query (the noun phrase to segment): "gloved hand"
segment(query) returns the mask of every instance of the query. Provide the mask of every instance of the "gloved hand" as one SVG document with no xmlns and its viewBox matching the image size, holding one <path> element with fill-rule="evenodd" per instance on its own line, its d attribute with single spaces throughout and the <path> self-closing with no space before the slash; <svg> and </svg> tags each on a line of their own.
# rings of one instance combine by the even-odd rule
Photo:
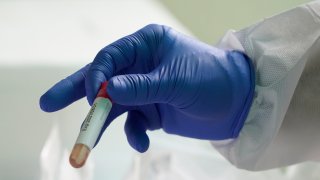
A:
<svg viewBox="0 0 320 180">
<path fill-rule="evenodd" d="M 128 111 L 128 115 L 125 125 L 125 130 L 129 144 L 139 152 L 145 152 L 148 148 L 150 142 L 145 130 L 153 130 L 162 128 L 167 133 L 200 139 L 219 140 L 237 137 L 246 117 L 252 101 L 254 89 L 254 71 L 251 63 L 247 56 L 240 52 L 221 50 L 198 41 L 177 32 L 169 27 L 157 25 L 148 25 L 142 29 L 107 46 L 98 53 L 93 62 L 55 85 L 44 94 L 39 101 L 41 109 L 48 112 L 52 112 L 63 108 L 82 97 L 87 96 L 88 102 L 92 104 L 102 82 L 109 80 L 107 91 L 114 103 L 113 107 L 100 135 L 117 116 Z"/>
</svg>

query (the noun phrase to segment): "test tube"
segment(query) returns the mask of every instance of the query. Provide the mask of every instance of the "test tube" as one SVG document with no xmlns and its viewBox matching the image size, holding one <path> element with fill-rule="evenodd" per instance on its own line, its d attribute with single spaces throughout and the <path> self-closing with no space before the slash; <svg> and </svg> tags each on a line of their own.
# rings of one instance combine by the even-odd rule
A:
<svg viewBox="0 0 320 180">
<path fill-rule="evenodd" d="M 72 151 L 69 158 L 70 163 L 74 168 L 78 168 L 82 167 L 85 163 L 91 151 L 94 146 L 102 128 L 107 117 L 112 107 L 112 103 L 106 91 L 107 86 L 108 82 L 102 83 L 101 87 L 88 114 L 87 115 L 81 128 L 79 134 Z"/>
</svg>

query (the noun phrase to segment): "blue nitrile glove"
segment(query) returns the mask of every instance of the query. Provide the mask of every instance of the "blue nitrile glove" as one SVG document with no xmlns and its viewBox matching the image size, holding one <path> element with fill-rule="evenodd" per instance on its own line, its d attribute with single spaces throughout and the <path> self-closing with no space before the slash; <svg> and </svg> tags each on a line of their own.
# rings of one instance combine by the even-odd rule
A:
<svg viewBox="0 0 320 180">
<path fill-rule="evenodd" d="M 169 27 L 157 25 L 148 25 L 142 29 L 107 46 L 98 53 L 93 62 L 55 85 L 40 98 L 40 105 L 43 110 L 49 112 L 55 111 L 63 108 L 86 95 L 91 105 L 102 82 L 109 80 L 107 91 L 113 100 L 114 105 L 101 133 L 107 128 L 111 121 L 124 112 L 129 111 L 125 126 L 125 130 L 129 144 L 138 151 L 143 152 L 148 149 L 149 139 L 145 130 L 153 130 L 162 128 L 165 132 L 193 138 L 212 140 L 219 140 L 237 137 L 245 120 L 252 101 L 254 89 L 254 71 L 251 63 L 247 56 L 240 52 L 221 50 L 203 43 L 177 32 Z"/>
</svg>

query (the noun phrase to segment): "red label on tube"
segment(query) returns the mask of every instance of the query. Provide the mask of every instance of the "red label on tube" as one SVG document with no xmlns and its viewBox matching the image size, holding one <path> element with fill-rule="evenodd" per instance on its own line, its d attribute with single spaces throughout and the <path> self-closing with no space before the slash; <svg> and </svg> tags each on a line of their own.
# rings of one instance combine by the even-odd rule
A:
<svg viewBox="0 0 320 180">
<path fill-rule="evenodd" d="M 108 95 L 107 90 L 106 90 L 108 85 L 108 81 L 106 81 L 102 83 L 99 91 L 97 95 L 97 97 L 101 97 L 110 99 L 111 100 L 110 96 Z"/>
</svg>

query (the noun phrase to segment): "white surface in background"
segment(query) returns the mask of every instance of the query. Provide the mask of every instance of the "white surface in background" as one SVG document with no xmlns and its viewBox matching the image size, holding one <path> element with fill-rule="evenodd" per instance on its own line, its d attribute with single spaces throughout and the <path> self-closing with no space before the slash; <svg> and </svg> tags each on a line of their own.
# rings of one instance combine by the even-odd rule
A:
<svg viewBox="0 0 320 180">
<path fill-rule="evenodd" d="M 41 175 L 40 180 L 93 180 L 94 174 L 94 164 L 92 158 L 89 158 L 86 162 L 86 166 L 80 169 L 76 169 L 72 167 L 67 163 L 69 159 L 70 152 L 66 148 L 61 145 L 62 140 L 60 135 L 60 131 L 58 125 L 54 125 L 51 130 L 49 135 L 44 145 L 40 155 L 40 163 Z"/>
<path fill-rule="evenodd" d="M 150 23 L 165 24 L 171 26 L 180 31 L 189 34 L 187 30 L 176 20 L 170 14 L 167 10 L 154 0 L 124 0 L 114 1 L 110 0 L 100 1 L 0 1 L 0 65 L 36 65 L 43 64 L 64 66 L 62 65 L 84 65 L 92 61 L 98 51 L 108 44 L 124 36 L 132 33 Z"/>
</svg>

